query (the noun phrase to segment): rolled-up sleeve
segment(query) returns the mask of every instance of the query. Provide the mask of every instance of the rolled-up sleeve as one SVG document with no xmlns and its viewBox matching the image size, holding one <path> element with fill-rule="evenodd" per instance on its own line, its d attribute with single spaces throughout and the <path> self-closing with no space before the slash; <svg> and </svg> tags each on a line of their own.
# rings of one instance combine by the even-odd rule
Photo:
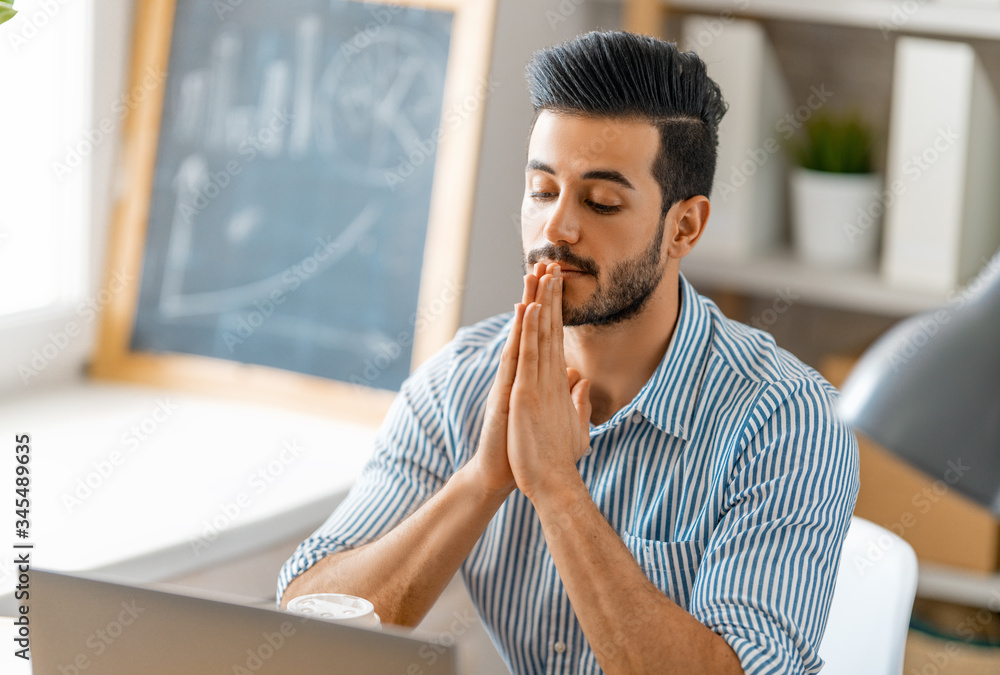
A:
<svg viewBox="0 0 1000 675">
<path fill-rule="evenodd" d="M 437 384 L 447 371 L 448 350 L 444 350 L 423 365 L 402 387 L 376 436 L 373 454 L 347 496 L 322 526 L 298 546 L 280 570 L 277 585 L 277 599 L 279 603 L 289 583 L 324 557 L 339 551 L 358 547 L 381 537 L 414 511 L 442 486 L 454 470 L 452 454 L 447 451 L 448 441 L 443 426 L 442 404 Z"/>
<path fill-rule="evenodd" d="M 851 429 L 841 421 L 834 410 L 835 389 L 819 381 L 807 379 L 772 383 L 763 390 L 740 435 L 743 448 L 730 476 L 721 517 L 710 539 L 694 583 L 689 610 L 701 622 L 722 636 L 737 654 L 747 675 L 815 673 L 824 665 L 818 653 L 834 588 L 842 543 L 850 522 L 859 485 L 857 443 Z"/>
</svg>

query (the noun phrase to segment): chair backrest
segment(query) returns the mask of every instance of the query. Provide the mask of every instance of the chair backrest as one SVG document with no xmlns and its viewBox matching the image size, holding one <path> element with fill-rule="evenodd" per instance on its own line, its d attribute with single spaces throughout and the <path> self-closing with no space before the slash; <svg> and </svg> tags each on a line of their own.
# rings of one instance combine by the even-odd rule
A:
<svg viewBox="0 0 1000 675">
<path fill-rule="evenodd" d="M 867 520 L 854 516 L 851 522 L 843 547 L 833 600 L 819 654 L 826 662 L 821 675 L 900 675 L 903 671 L 903 657 L 909 621 L 917 584 L 917 559 L 910 545 L 892 532 Z"/>
</svg>

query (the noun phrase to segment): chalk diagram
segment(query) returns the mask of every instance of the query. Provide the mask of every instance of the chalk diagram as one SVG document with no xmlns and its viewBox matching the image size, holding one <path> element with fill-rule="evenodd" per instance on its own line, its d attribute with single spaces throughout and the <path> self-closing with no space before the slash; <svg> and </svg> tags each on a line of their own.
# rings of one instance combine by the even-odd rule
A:
<svg viewBox="0 0 1000 675">
<path fill-rule="evenodd" d="M 425 35 L 413 30 L 385 27 L 373 37 L 371 43 L 356 53 L 343 49 L 324 71 L 319 81 L 316 94 L 316 110 L 321 111 L 316 122 L 316 141 L 321 152 L 330 156 L 337 155 L 348 160 L 343 166 L 355 180 L 363 180 L 373 185 L 386 186 L 385 172 L 392 170 L 404 161 L 412 150 L 430 147 L 435 150 L 436 143 L 426 131 L 438 129 L 440 109 L 440 94 L 444 87 L 444 73 L 429 52 L 434 48 Z M 359 146 L 351 141 L 360 138 L 367 139 L 367 143 Z M 293 134 L 292 153 L 300 150 Z"/>
<path fill-rule="evenodd" d="M 159 312 L 166 317 L 173 318 L 184 316 L 219 314 L 244 307 L 277 291 L 285 292 L 294 287 L 287 277 L 288 268 L 253 282 L 234 287 L 210 291 L 182 292 L 184 277 L 189 268 L 185 265 L 192 246 L 192 230 L 195 224 L 179 207 L 192 194 L 202 190 L 210 182 L 207 164 L 201 155 L 191 155 L 182 164 L 175 183 L 178 199 L 178 207 L 174 213 L 159 300 Z M 367 204 L 329 245 L 322 260 L 316 259 L 316 269 L 309 274 L 314 276 L 329 268 L 354 249 L 378 221 L 381 209 L 376 204 Z M 226 238 L 236 240 L 246 235 L 241 231 L 253 226 L 252 221 L 256 217 L 255 208 L 250 206 L 234 214 L 230 220 Z M 312 254 L 308 250 L 303 257 Z"/>
<path fill-rule="evenodd" d="M 313 14 L 298 21 L 293 60 L 277 58 L 262 66 L 257 101 L 252 105 L 234 103 L 245 39 L 237 29 L 229 29 L 214 38 L 207 67 L 189 70 L 180 77 L 173 135 L 179 142 L 203 147 L 182 158 L 171 183 L 174 203 L 157 306 L 163 318 L 217 314 L 245 307 L 282 286 L 282 271 L 251 282 L 210 290 L 184 290 L 203 281 L 190 265 L 198 231 L 218 227 L 235 248 L 262 224 L 261 208 L 252 204 L 243 205 L 223 223 L 204 218 L 195 205 L 211 188 L 210 156 L 220 152 L 231 154 L 247 149 L 247 138 L 262 157 L 303 160 L 312 152 L 332 160 L 327 168 L 336 171 L 344 181 L 385 189 L 385 173 L 399 165 L 413 148 L 426 147 L 430 137 L 425 130 L 438 128 L 441 103 L 433 98 L 443 90 L 445 72 L 430 52 L 439 49 L 427 35 L 408 27 L 383 27 L 358 48 L 341 48 L 322 66 L 324 27 L 320 18 Z M 323 261 L 324 269 L 332 267 L 357 246 L 369 240 L 384 211 L 375 200 L 347 219 L 336 238 L 335 254 Z M 283 106 L 290 107 L 290 124 L 263 137 L 270 119 Z"/>
</svg>

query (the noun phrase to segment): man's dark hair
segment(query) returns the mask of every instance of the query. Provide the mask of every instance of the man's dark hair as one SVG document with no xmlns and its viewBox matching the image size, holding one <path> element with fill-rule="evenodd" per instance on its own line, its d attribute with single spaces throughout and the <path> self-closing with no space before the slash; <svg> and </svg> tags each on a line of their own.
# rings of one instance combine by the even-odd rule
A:
<svg viewBox="0 0 1000 675">
<path fill-rule="evenodd" d="M 675 202 L 699 195 L 710 196 L 716 164 L 718 125 L 726 110 L 720 89 L 708 76 L 705 64 L 694 52 L 680 52 L 675 45 L 652 37 L 619 31 L 609 32 L 595 31 L 535 53 L 526 68 L 529 93 L 535 111 L 531 130 L 542 110 L 573 115 L 649 121 L 659 129 L 660 147 L 651 172 L 660 185 L 662 196 L 661 219 Z"/>
</svg>

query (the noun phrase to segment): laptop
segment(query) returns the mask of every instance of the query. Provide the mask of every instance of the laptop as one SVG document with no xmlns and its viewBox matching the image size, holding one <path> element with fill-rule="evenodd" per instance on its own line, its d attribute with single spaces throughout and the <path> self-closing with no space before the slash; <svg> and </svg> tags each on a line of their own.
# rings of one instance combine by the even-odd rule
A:
<svg viewBox="0 0 1000 675">
<path fill-rule="evenodd" d="M 132 675 L 272 674 L 295 675 L 363 674 L 368 675 L 455 675 L 454 648 L 418 638 L 392 626 L 374 631 L 270 609 L 252 607 L 37 569 L 31 571 L 29 605 L 31 658 L 35 674 L 81 675 L 94 673 Z"/>
</svg>

